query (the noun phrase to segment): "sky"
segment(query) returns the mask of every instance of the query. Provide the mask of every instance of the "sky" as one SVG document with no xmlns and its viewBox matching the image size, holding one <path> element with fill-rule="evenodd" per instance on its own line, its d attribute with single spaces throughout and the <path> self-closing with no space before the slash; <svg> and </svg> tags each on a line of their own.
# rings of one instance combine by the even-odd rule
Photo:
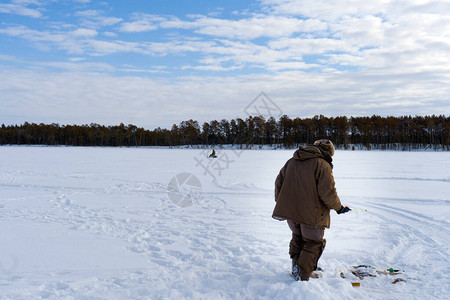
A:
<svg viewBox="0 0 450 300">
<path fill-rule="evenodd" d="M 412 0 L 202 0 L 195 1 L 165 0 L 95 1 L 91 0 L 0 0 L 0 124 L 11 125 L 25 123 L 91 124 L 96 123 L 105 125 L 132 124 L 148 129 L 167 128 L 193 118 L 201 123 L 213 120 L 243 118 L 256 113 L 277 119 L 282 115 L 305 118 L 321 114 L 329 117 L 354 116 L 450 115 L 450 1 Z"/>
</svg>

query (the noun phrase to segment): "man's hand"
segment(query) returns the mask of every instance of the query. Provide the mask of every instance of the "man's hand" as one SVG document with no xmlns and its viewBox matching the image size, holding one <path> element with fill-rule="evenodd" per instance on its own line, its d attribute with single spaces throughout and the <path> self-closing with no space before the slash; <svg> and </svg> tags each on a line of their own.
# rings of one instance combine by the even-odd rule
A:
<svg viewBox="0 0 450 300">
<path fill-rule="evenodd" d="M 337 211 L 337 214 L 346 213 L 351 210 L 348 206 L 345 206 L 345 207 L 341 205 L 341 207 L 339 211 Z"/>
</svg>

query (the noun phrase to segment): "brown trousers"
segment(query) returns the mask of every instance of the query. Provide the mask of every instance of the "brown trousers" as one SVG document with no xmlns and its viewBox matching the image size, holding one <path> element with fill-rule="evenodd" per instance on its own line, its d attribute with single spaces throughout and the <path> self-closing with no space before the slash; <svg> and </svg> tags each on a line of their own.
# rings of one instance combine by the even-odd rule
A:
<svg viewBox="0 0 450 300">
<path fill-rule="evenodd" d="M 305 224 L 301 224 L 288 220 L 288 224 L 292 232 L 292 238 L 289 247 L 289 252 L 290 256 L 302 271 L 302 280 L 308 280 L 309 274 L 317 268 L 318 261 L 322 254 L 325 247 L 326 241 L 324 238 L 324 228 L 314 228 Z"/>
</svg>

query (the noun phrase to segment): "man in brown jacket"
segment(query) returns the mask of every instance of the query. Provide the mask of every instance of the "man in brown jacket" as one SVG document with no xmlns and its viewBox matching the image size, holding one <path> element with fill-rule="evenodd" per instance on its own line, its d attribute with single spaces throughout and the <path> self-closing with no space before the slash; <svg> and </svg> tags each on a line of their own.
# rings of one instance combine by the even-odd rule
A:
<svg viewBox="0 0 450 300">
<path fill-rule="evenodd" d="M 324 249 L 326 242 L 324 238 L 324 228 L 330 228 L 330 210 L 334 209 L 338 214 L 347 212 L 351 209 L 342 206 L 336 191 L 332 170 L 332 157 L 335 151 L 334 145 L 328 140 L 318 140 L 312 145 L 299 148 L 283 167 L 276 179 L 275 186 L 275 198 L 276 204 L 272 217 L 278 220 L 286 220 L 292 232 L 292 237 L 289 247 L 289 253 L 292 260 L 292 274 L 296 280 L 307 280 L 314 275 L 313 271 L 317 269 L 317 263 Z"/>
</svg>

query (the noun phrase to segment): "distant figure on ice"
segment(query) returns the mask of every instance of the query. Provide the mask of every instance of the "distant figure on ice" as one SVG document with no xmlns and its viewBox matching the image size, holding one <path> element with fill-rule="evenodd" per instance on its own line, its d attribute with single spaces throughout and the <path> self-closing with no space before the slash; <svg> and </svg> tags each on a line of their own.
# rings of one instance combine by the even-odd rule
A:
<svg viewBox="0 0 450 300">
<path fill-rule="evenodd" d="M 211 155 L 210 153 L 209 158 L 217 158 L 215 150 L 213 148 Z"/>
<path fill-rule="evenodd" d="M 324 238 L 324 229 L 330 227 L 330 209 L 334 209 L 339 214 L 347 212 L 351 209 L 342 206 L 336 191 L 334 178 L 332 172 L 332 157 L 335 152 L 334 144 L 329 140 L 317 140 L 313 145 L 301 147 L 293 154 L 293 158 L 289 159 L 279 173 L 275 182 L 275 197 L 276 205 L 273 212 L 273 218 L 280 220 L 286 220 L 292 232 L 292 238 L 289 245 L 289 253 L 292 260 L 292 275 L 297 280 L 307 281 L 311 277 L 318 277 L 313 271 L 317 269 L 317 263 L 323 252 L 326 242 Z"/>
</svg>

